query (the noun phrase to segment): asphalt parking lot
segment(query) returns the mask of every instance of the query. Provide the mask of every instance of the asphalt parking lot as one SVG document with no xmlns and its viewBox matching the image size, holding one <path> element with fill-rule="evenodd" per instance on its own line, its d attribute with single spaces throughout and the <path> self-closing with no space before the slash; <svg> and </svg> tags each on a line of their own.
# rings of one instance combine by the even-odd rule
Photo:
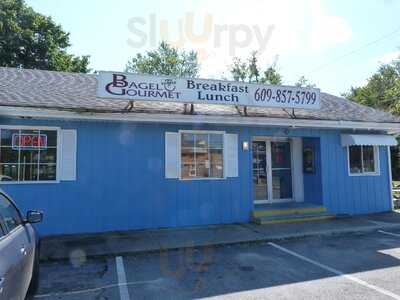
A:
<svg viewBox="0 0 400 300">
<path fill-rule="evenodd" d="M 270 243 L 249 244 L 232 246 L 189 249 L 140 255 L 89 260 L 84 259 L 41 264 L 41 283 L 36 299 L 111 299 L 115 300 L 144 299 L 197 299 L 201 298 L 236 299 L 400 299 L 400 230 L 392 230 L 388 232 L 376 232 L 365 234 L 310 238 Z"/>
</svg>

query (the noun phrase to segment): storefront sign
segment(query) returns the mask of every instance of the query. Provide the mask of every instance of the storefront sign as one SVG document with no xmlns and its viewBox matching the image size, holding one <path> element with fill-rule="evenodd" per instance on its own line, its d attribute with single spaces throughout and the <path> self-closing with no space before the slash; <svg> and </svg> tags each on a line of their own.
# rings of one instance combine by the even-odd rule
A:
<svg viewBox="0 0 400 300">
<path fill-rule="evenodd" d="M 43 134 L 37 135 L 39 134 L 20 134 L 16 133 L 12 135 L 12 149 L 15 150 L 29 150 L 46 149 L 47 147 L 47 135 Z"/>
<path fill-rule="evenodd" d="M 230 81 L 209 80 L 193 78 L 178 78 L 163 76 L 155 76 L 110 72 L 100 72 L 97 78 L 98 82 L 97 93 L 98 97 L 124 100 L 159 101 L 189 103 L 223 104 L 228 105 L 289 108 L 320 109 L 320 89 L 289 86 L 283 86 L 252 84 L 242 82 Z"/>
</svg>

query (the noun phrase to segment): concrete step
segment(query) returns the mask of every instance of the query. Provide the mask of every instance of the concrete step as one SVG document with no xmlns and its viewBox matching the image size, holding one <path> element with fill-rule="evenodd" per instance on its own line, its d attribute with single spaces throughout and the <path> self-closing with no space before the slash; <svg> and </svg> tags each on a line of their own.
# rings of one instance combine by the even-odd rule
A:
<svg viewBox="0 0 400 300">
<path fill-rule="evenodd" d="M 270 224 L 286 223 L 299 222 L 311 221 L 324 220 L 333 219 L 336 217 L 335 216 L 327 214 L 328 213 L 310 213 L 306 214 L 298 214 L 284 215 L 266 216 L 255 218 L 254 217 L 254 222 L 261 225 Z"/>
<path fill-rule="evenodd" d="M 253 212 L 253 218 L 258 218 L 271 216 L 279 216 L 302 215 L 307 214 L 322 213 L 326 213 L 327 209 L 323 206 L 312 206 L 308 207 L 298 207 L 282 208 L 274 209 L 256 208 Z"/>
</svg>

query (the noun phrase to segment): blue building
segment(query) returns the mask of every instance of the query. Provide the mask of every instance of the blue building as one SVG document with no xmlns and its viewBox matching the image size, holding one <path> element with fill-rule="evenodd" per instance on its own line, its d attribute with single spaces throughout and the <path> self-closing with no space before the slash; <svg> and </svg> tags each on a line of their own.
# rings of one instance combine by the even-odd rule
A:
<svg viewBox="0 0 400 300">
<path fill-rule="evenodd" d="M 273 215 L 288 207 L 293 214 L 300 206 L 305 217 L 316 218 L 345 214 L 354 215 L 390 211 L 392 207 L 390 149 L 396 142 L 392 135 L 400 131 L 400 120 L 390 114 L 372 109 L 332 95 L 321 93 L 319 110 L 287 109 L 276 107 L 246 107 L 198 103 L 194 105 L 161 101 L 139 101 L 129 102 L 122 99 L 105 99 L 97 96 L 97 76 L 93 75 L 6 68 L 0 68 L 0 170 L 1 188 L 11 195 L 23 210 L 34 208 L 43 210 L 46 219 L 38 227 L 43 235 L 83 233 L 108 231 L 237 223 L 256 221 L 263 223 L 281 219 Z"/>
</svg>

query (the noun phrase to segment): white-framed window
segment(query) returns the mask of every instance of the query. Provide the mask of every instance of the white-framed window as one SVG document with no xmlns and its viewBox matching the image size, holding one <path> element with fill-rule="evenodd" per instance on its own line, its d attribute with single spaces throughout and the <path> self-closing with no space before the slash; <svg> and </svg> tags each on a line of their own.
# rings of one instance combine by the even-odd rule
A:
<svg viewBox="0 0 400 300">
<path fill-rule="evenodd" d="M 5 126 L 7 127 L 0 127 L 0 182 L 50 182 L 57 181 L 57 170 L 59 155 L 59 128 L 31 127 L 20 126 L 22 127 Z"/>
<path fill-rule="evenodd" d="M 362 145 L 347 146 L 348 156 L 348 160 L 349 174 L 353 176 L 362 175 L 379 175 L 380 172 L 379 167 L 379 150 L 378 146 Z"/>
<path fill-rule="evenodd" d="M 180 179 L 219 179 L 224 178 L 224 132 L 192 131 L 180 131 Z"/>
</svg>

